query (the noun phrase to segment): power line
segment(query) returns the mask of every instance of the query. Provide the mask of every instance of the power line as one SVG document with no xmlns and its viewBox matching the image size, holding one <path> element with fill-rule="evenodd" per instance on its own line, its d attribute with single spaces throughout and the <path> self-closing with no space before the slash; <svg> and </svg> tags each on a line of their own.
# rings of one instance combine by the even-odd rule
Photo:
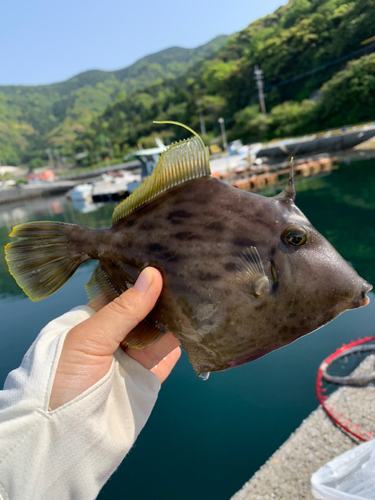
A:
<svg viewBox="0 0 375 500">
<path fill-rule="evenodd" d="M 368 45 L 339 58 L 306 72 L 278 83 L 267 86 L 267 87 L 263 90 L 267 92 L 273 88 L 282 86 L 298 80 L 315 73 L 327 68 L 339 62 L 341 62 L 350 58 L 354 55 L 367 51 L 371 48 L 375 48 L 375 42 Z"/>
</svg>

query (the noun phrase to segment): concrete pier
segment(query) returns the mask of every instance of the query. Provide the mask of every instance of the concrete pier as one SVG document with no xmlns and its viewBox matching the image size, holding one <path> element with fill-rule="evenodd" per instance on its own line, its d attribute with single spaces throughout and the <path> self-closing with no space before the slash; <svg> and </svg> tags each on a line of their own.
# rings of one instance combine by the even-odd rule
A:
<svg viewBox="0 0 375 500">
<path fill-rule="evenodd" d="M 310 490 L 310 476 L 326 463 L 342 453 L 357 446 L 357 442 L 349 437 L 333 424 L 322 408 L 317 408 L 300 426 L 239 491 L 230 500 L 313 500 Z M 353 424 L 361 424 L 361 430 L 372 431 L 372 436 L 375 437 L 375 383 L 362 387 L 342 387 L 335 391 L 327 400 L 328 405 L 334 404 L 336 412 L 343 414 L 343 418 L 350 418 Z M 371 355 L 353 372 L 357 375 L 364 372 L 368 373 L 375 370 L 375 355 Z"/>
<path fill-rule="evenodd" d="M 0 204 L 19 202 L 30 199 L 61 194 L 66 192 L 77 184 L 77 182 L 71 181 L 57 181 L 57 182 L 32 185 L 26 185 L 23 187 L 19 187 L 12 189 L 0 191 Z"/>
</svg>

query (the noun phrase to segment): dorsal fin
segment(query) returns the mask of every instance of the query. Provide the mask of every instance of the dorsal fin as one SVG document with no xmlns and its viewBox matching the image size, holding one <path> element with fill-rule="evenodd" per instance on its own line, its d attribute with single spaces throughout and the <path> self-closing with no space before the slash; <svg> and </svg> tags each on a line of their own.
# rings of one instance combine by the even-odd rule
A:
<svg viewBox="0 0 375 500">
<path fill-rule="evenodd" d="M 290 165 L 289 178 L 288 183 L 285 189 L 275 196 L 272 198 L 281 199 L 279 200 L 291 199 L 294 203 L 296 195 L 294 179 L 294 165 L 293 160 L 295 159 L 291 156 Z"/>
<path fill-rule="evenodd" d="M 195 137 L 173 144 L 162 154 L 154 171 L 131 196 L 127 198 L 115 208 L 112 218 L 112 223 L 114 224 L 135 210 L 160 194 L 173 187 L 193 179 L 210 175 L 209 156 L 208 148 L 204 146 L 200 138 Z"/>
</svg>

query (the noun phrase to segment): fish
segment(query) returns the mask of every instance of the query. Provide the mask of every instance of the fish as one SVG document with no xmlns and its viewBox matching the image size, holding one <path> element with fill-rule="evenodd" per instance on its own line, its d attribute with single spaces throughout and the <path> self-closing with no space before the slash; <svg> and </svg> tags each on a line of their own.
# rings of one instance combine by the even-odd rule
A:
<svg viewBox="0 0 375 500">
<path fill-rule="evenodd" d="M 42 300 L 58 290 L 84 262 L 95 259 L 98 263 L 86 288 L 92 307 L 97 311 L 132 287 L 143 268 L 153 266 L 162 273 L 163 289 L 154 309 L 122 342 L 121 347 L 141 349 L 154 344 L 169 330 L 179 339 L 197 375 L 226 370 L 250 362 L 323 326 L 345 311 L 367 305 L 370 300 L 366 295 L 372 288 L 314 227 L 295 204 L 295 189 L 292 162 L 287 187 L 275 197 L 267 197 L 235 188 L 211 176 L 208 149 L 194 131 L 192 137 L 172 144 L 161 156 L 154 171 L 133 194 L 124 200 L 114 209 L 111 228 L 97 229 L 59 222 L 30 222 L 15 226 L 10 235 L 20 240 L 6 244 L 5 253 L 10 272 L 32 301 Z"/>
</svg>

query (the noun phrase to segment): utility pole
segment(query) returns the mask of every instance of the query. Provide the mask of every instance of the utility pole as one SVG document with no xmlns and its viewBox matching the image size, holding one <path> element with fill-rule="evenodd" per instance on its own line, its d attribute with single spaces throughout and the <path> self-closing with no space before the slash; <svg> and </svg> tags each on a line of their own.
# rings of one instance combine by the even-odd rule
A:
<svg viewBox="0 0 375 500">
<path fill-rule="evenodd" d="M 107 143 L 109 152 L 109 156 L 114 157 L 114 153 L 112 143 L 110 138 L 108 136 L 107 141 Z"/>
<path fill-rule="evenodd" d="M 202 136 L 205 136 L 206 134 L 206 130 L 205 126 L 204 117 L 202 111 L 202 103 L 200 97 L 196 102 L 197 105 L 199 110 L 199 116 L 201 131 Z"/>
<path fill-rule="evenodd" d="M 228 146 L 226 134 L 225 127 L 224 118 L 220 117 L 218 120 L 218 121 L 220 124 L 222 137 L 223 145 L 225 151 L 228 151 Z"/>
<path fill-rule="evenodd" d="M 61 160 L 59 152 L 57 149 L 54 149 L 53 152 L 54 152 L 57 163 L 57 168 L 59 168 L 61 164 Z"/>
<path fill-rule="evenodd" d="M 46 148 L 48 149 L 45 149 L 45 151 L 48 157 L 48 163 L 50 168 L 53 168 L 54 164 L 53 159 L 52 152 L 50 148 Z"/>
<path fill-rule="evenodd" d="M 263 78 L 264 72 L 256 65 L 254 69 L 254 71 L 255 79 L 258 90 L 260 107 L 263 114 L 266 115 L 266 110 L 264 97 L 263 88 Z"/>
</svg>

